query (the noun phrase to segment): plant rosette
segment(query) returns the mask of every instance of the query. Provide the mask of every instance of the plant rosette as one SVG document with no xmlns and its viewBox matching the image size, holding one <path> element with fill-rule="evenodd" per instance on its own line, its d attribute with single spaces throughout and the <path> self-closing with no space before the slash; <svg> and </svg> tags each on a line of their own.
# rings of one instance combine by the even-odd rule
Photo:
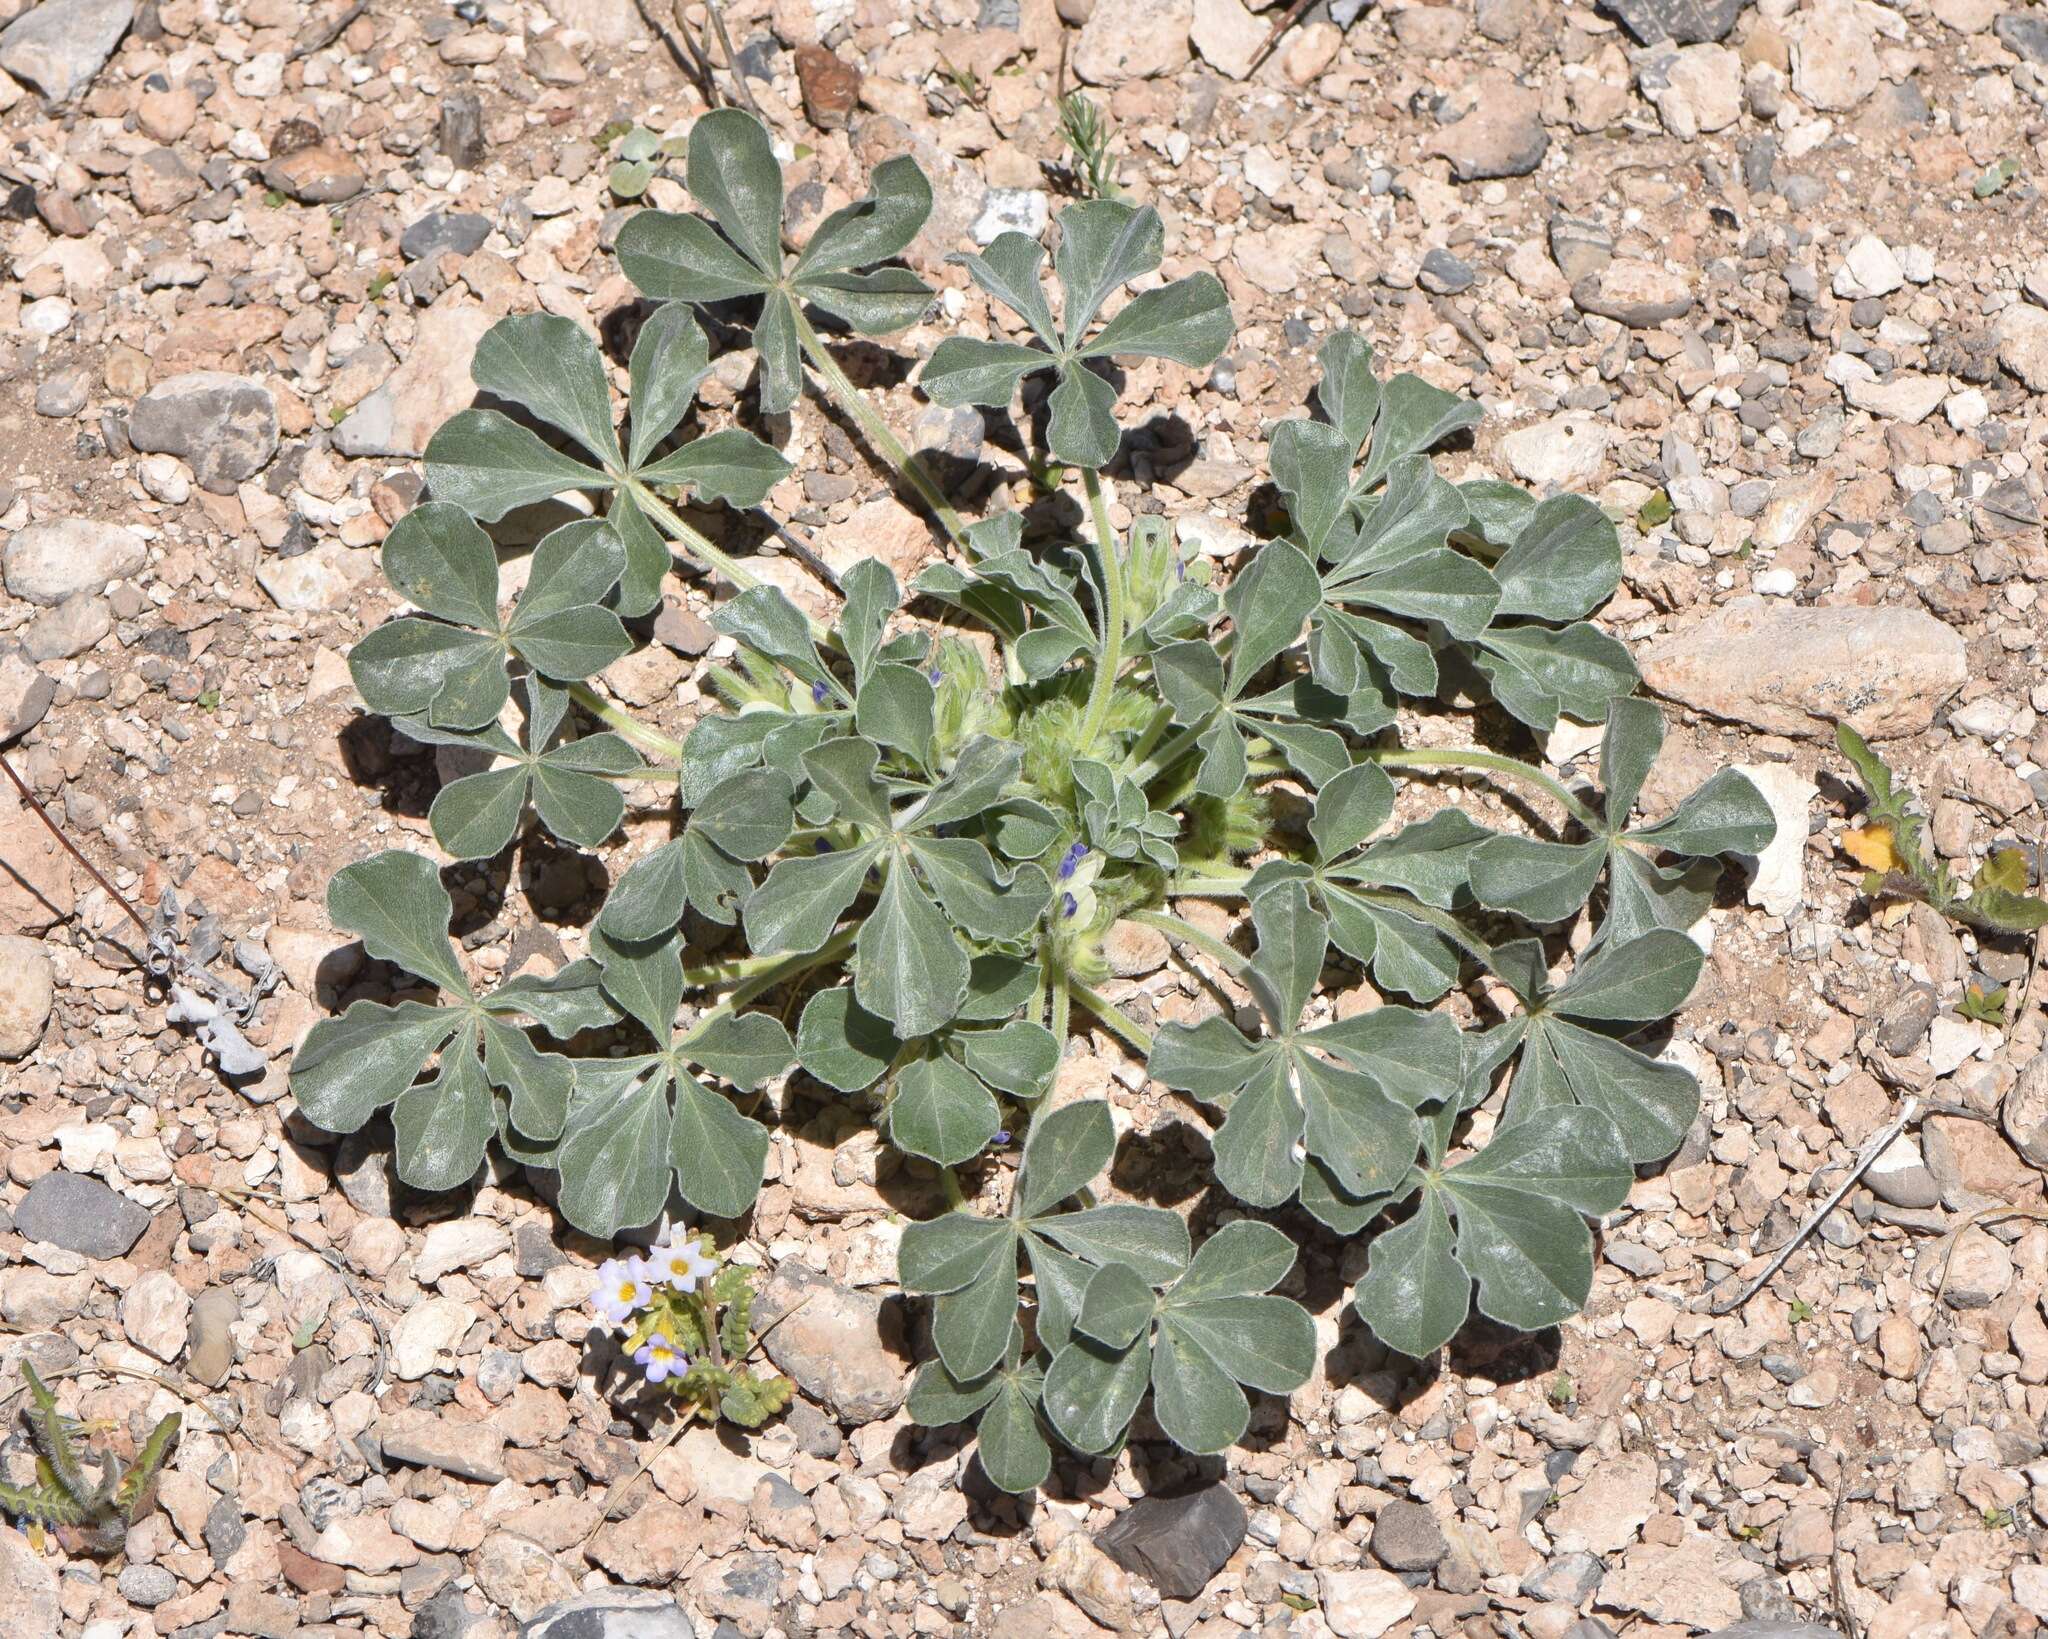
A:
<svg viewBox="0 0 2048 1639">
<path fill-rule="evenodd" d="M 1699 1090 L 1652 1034 L 1686 1001 L 1720 862 L 1768 843 L 1771 811 L 1744 775 L 1724 770 L 1661 819 L 1635 814 L 1663 735 L 1625 648 L 1589 618 L 1620 584 L 1619 536 L 1595 504 L 1438 471 L 1439 450 L 1478 421 L 1479 407 L 1408 373 L 1382 377 L 1364 340 L 1341 331 L 1323 345 L 1315 411 L 1273 429 L 1268 467 L 1281 507 L 1223 577 L 1181 553 L 1164 518 L 1117 508 L 1118 358 L 1201 371 L 1230 343 L 1228 302 L 1210 274 L 1169 277 L 1159 214 L 1109 197 L 1067 208 L 1052 252 L 1013 232 L 961 261 L 992 318 L 930 350 L 919 382 L 934 402 L 1044 414 L 1030 481 L 1076 503 L 968 520 L 843 371 L 815 320 L 878 337 L 923 320 L 932 292 L 896 260 L 926 226 L 932 194 L 910 159 L 877 165 L 869 192 L 786 249 L 785 183 L 767 131 L 732 109 L 693 125 L 682 166 L 697 213 L 639 211 L 619 231 L 620 264 L 655 305 L 618 370 L 579 325 L 548 316 L 503 319 L 477 349 L 477 385 L 512 408 L 460 412 L 428 444 L 428 501 L 392 529 L 384 567 L 409 609 L 367 634 L 350 659 L 363 699 L 412 741 L 481 758 L 433 800 L 433 837 L 453 859 L 501 861 L 538 827 L 573 850 L 608 846 L 635 790 L 674 800 L 674 834 L 618 866 L 578 961 L 479 988 L 449 938 L 453 903 L 427 857 L 384 852 L 336 874 L 329 916 L 380 962 L 298 1051 L 291 1084 L 308 1119 L 350 1133 L 388 1109 L 403 1180 L 454 1189 L 497 1156 L 542 1174 L 568 1223 L 604 1239 L 662 1220 L 744 1220 L 762 1188 L 777 1125 L 818 1100 L 863 1113 L 951 1205 L 902 1233 L 900 1284 L 931 1303 L 933 1348 L 908 1401 L 922 1422 L 975 1421 L 989 1479 L 1014 1491 L 1041 1483 L 1059 1450 L 1114 1451 L 1148 1400 L 1166 1438 L 1211 1453 L 1243 1434 L 1253 1394 L 1285 1393 L 1313 1370 L 1314 1327 L 1285 1286 L 1296 1253 L 1273 1215 L 1294 1204 L 1367 1248 L 1355 1306 L 1390 1348 L 1428 1355 L 1477 1312 L 1516 1328 L 1557 1325 L 1590 1291 L 1595 1220 L 1688 1131 Z M 828 615 L 812 615 L 711 538 L 707 509 L 761 506 L 791 468 L 743 426 L 703 429 L 694 402 L 710 351 L 695 311 L 715 303 L 721 338 L 748 303 L 761 416 L 822 395 L 924 504 L 946 548 L 905 584 L 879 561 L 853 564 Z M 758 1423 L 789 1391 L 748 1369 L 748 1275 L 698 1231 L 605 1266 L 596 1299 L 641 1380 L 707 1414 Z M 1211 1118 L 1214 1179 L 1237 1203 L 1223 1228 L 1115 1196 L 1112 1104 L 1058 1088 L 1077 1006 Z M 605 670 L 637 647 L 677 556 L 723 585 L 712 619 L 735 657 L 703 675 L 706 708 L 680 741 L 608 697 Z M 1152 1027 L 1146 990 L 1113 991 L 1108 939 L 1120 921 L 1154 929 L 1243 988 L 1251 1007 Z M 1598 788 L 1437 732 L 1452 688 L 1539 734 L 1564 715 L 1605 725 Z M 1549 816 L 1543 836 L 1491 829 L 1457 802 L 1402 802 L 1443 775 L 1514 788 Z M 587 515 L 545 533 L 508 608 L 489 524 L 561 497 Z M 1172 908 L 1190 898 L 1245 906 L 1252 951 Z M 1335 1017 L 1331 993 L 1365 980 L 1383 1005 Z M 1460 1028 L 1480 985 L 1510 1016 Z"/>
</svg>

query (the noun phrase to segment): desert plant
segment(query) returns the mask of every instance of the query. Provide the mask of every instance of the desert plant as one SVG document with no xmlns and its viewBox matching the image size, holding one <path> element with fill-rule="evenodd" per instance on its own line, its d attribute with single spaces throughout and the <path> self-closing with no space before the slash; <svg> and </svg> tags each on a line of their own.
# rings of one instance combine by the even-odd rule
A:
<svg viewBox="0 0 2048 1639">
<path fill-rule="evenodd" d="M 710 1237 L 673 1229 L 644 1254 L 610 1260 L 599 1267 L 590 1302 L 602 1325 L 622 1332 L 621 1352 L 637 1366 L 645 1382 L 679 1403 L 685 1417 L 722 1418 L 744 1427 L 757 1427 L 788 1403 L 793 1386 L 777 1373 L 757 1374 L 747 1363 L 755 1345 L 752 1329 L 753 1271 L 740 1264 L 720 1261 Z"/>
<path fill-rule="evenodd" d="M 36 1484 L 18 1485 L 0 1480 L 0 1511 L 40 1529 L 53 1530 L 70 1553 L 112 1554 L 122 1550 L 128 1530 L 154 1502 L 156 1478 L 175 1444 L 182 1421 L 178 1413 L 167 1414 L 152 1429 L 131 1464 L 110 1450 L 88 1446 L 81 1452 L 79 1440 L 95 1431 L 60 1413 L 54 1396 L 26 1359 L 21 1368 L 31 1403 L 24 1413 L 35 1450 Z M 97 1470 L 97 1478 L 87 1478 L 86 1464 Z"/>
<path fill-rule="evenodd" d="M 1837 725 L 1837 745 L 1863 782 L 1867 805 L 1859 825 L 1845 837 L 1844 848 L 1867 870 L 1861 886 L 1868 897 L 1915 900 L 1989 935 L 2022 935 L 2048 926 L 2048 898 L 2028 893 L 2029 872 L 2025 850 L 2014 846 L 1993 851 L 1966 889 L 1928 844 L 1924 822 L 1913 806 L 1913 796 L 1861 735 L 1847 724 Z"/>
<path fill-rule="evenodd" d="M 1390 1346 L 1428 1354 L 1478 1310 L 1514 1327 L 1550 1326 L 1585 1300 L 1593 1269 L 1588 1218 L 1619 1204 L 1638 1165 L 1675 1149 L 1698 1105 L 1692 1076 L 1625 1038 L 1675 1011 L 1693 983 L 1712 856 L 1761 849 L 1772 817 L 1746 778 L 1723 773 L 1657 825 L 1631 818 L 1662 733 L 1623 648 L 1584 620 L 1619 582 L 1617 532 L 1591 502 L 1439 476 L 1429 452 L 1476 421 L 1478 408 L 1409 374 L 1380 379 L 1364 341 L 1339 333 L 1322 348 L 1321 418 L 1284 420 L 1271 440 L 1282 527 L 1246 551 L 1219 594 L 1153 517 L 1117 532 L 1103 475 L 1120 443 L 1110 357 L 1211 363 L 1232 333 L 1222 287 L 1206 274 L 1157 284 L 1164 230 L 1152 209 L 1097 199 L 1058 218 L 1056 317 L 1037 242 L 1010 233 L 964 264 L 1031 339 L 946 337 L 925 362 L 924 387 L 940 403 L 1002 406 L 1049 371 L 1047 455 L 1079 476 L 1080 537 L 1002 511 L 969 525 L 836 366 L 805 309 L 878 333 L 916 320 L 928 292 L 888 259 L 921 229 L 930 191 L 908 159 L 878 166 L 870 195 L 782 254 L 782 177 L 762 128 L 730 110 L 700 119 L 689 139 L 689 184 L 714 220 L 643 212 L 620 232 L 622 265 L 661 306 L 633 346 L 623 446 L 595 342 L 562 320 L 505 319 L 479 352 L 478 381 L 560 431 L 553 443 L 498 412 L 463 412 L 429 446 L 430 502 L 400 521 L 384 551 L 394 584 L 422 610 L 371 632 L 352 659 L 364 700 L 419 742 L 475 747 L 497 765 L 445 785 L 429 818 L 453 857 L 497 855 L 528 821 L 587 848 L 618 822 L 622 783 L 673 783 L 679 832 L 616 876 L 581 962 L 478 994 L 447 943 L 448 900 L 425 859 L 384 853 L 338 874 L 332 920 L 448 1000 L 359 1001 L 311 1031 L 293 1070 L 302 1111 L 340 1133 L 392 1106 L 401 1177 L 443 1188 L 481 1165 L 486 1147 L 559 1175 L 559 1208 L 576 1227 L 607 1237 L 675 1209 L 731 1220 L 755 1200 L 771 1138 L 757 1092 L 791 1068 L 871 1113 L 894 1146 L 936 1168 L 954 1208 L 903 1233 L 901 1284 L 932 1299 L 935 1351 L 909 1402 L 926 1422 L 979 1419 L 983 1468 L 1012 1490 L 1045 1478 L 1055 1439 L 1092 1456 L 1115 1448 L 1147 1393 L 1169 1438 L 1211 1452 L 1243 1432 L 1251 1391 L 1284 1392 L 1313 1366 L 1313 1329 L 1281 1284 L 1295 1254 L 1271 1223 L 1232 1223 L 1195 1248 L 1181 1215 L 1093 1194 L 1117 1147 L 1108 1102 L 1053 1098 L 1074 1004 L 1148 1059 L 1155 1077 L 1217 1115 L 1216 1180 L 1255 1214 L 1297 1203 L 1344 1236 L 1374 1236 L 1357 1306 Z M 736 428 L 670 445 L 708 353 L 690 304 L 758 297 L 759 408 L 779 412 L 812 375 L 925 500 L 953 550 L 905 587 L 879 562 L 854 564 L 833 619 L 812 618 L 681 519 L 670 488 L 752 506 L 787 469 Z M 622 711 L 590 679 L 637 634 L 673 548 L 728 583 L 713 621 L 739 648 L 710 708 L 680 744 Z M 1105 937 L 1125 917 L 1159 928 L 1242 984 L 1257 1013 L 1150 1031 L 1102 993 Z M 1604 798 L 1499 752 L 1405 740 L 1453 678 L 1532 727 L 1605 719 Z M 1447 772 L 1523 785 L 1564 815 L 1556 839 L 1497 835 L 1454 804 L 1392 830 L 1401 778 Z M 565 489 L 604 508 L 541 541 L 523 597 L 501 618 L 487 521 Z M 1247 902 L 1258 943 L 1249 957 L 1168 908 L 1189 895 Z M 1390 998 L 1366 1014 L 1332 1018 L 1323 978 L 1332 943 Z M 1427 1005 L 1489 977 L 1521 1010 L 1484 1030 Z M 1307 844 L 1275 821 L 1275 781 L 1314 795 Z M 693 964 L 685 925 L 735 929 L 744 953 Z M 1590 913 L 1605 920 L 1568 960 L 1555 930 Z"/>
</svg>

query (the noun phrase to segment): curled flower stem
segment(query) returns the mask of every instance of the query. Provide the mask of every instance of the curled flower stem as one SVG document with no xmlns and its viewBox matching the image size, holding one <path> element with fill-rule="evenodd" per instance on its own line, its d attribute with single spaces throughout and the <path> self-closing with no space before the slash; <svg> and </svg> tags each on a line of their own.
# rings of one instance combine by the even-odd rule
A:
<svg viewBox="0 0 2048 1639">
<path fill-rule="evenodd" d="M 1079 737 L 1081 747 L 1092 747 L 1105 729 L 1122 658 L 1125 592 L 1122 560 L 1118 554 L 1099 475 L 1094 469 L 1083 468 L 1082 477 L 1095 528 L 1102 578 L 1101 639 L 1091 691 Z"/>
<path fill-rule="evenodd" d="M 824 346 L 813 326 L 800 310 L 796 313 L 797 334 L 802 350 L 829 389 L 833 398 L 855 421 L 869 444 L 912 485 L 955 546 L 972 557 L 965 535 L 966 525 L 919 459 L 895 435 L 883 418 L 868 404 Z"/>
</svg>

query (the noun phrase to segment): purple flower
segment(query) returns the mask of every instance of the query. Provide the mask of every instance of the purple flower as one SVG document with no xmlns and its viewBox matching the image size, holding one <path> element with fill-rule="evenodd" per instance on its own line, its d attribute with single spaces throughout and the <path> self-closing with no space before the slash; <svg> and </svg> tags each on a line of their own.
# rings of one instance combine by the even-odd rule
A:
<svg viewBox="0 0 2048 1639">
<path fill-rule="evenodd" d="M 1058 867 L 1057 874 L 1059 880 L 1066 881 L 1072 878 L 1079 864 L 1088 851 L 1086 845 L 1077 841 L 1069 849 Z"/>
<path fill-rule="evenodd" d="M 1007 1129 L 999 1129 L 993 1136 L 993 1142 L 998 1145 L 1006 1145 L 1012 1141 L 1012 1133 Z"/>
<path fill-rule="evenodd" d="M 814 839 L 814 852 L 820 854 L 832 852 L 832 846 L 827 838 L 821 836 Z"/>
<path fill-rule="evenodd" d="M 1070 919 L 1075 916 L 1078 908 L 1076 897 L 1071 893 L 1063 893 L 1061 897 L 1062 903 L 1062 917 Z"/>
<path fill-rule="evenodd" d="M 821 705 L 826 701 L 828 690 L 826 683 L 821 680 L 812 684 L 811 693 L 814 704 Z"/>
<path fill-rule="evenodd" d="M 927 673 L 928 681 L 935 685 L 940 684 L 943 680 L 943 673 L 941 668 L 934 666 Z"/>
<path fill-rule="evenodd" d="M 687 1369 L 687 1361 L 664 1336 L 657 1334 L 635 1352 L 633 1361 L 642 1367 L 649 1382 L 660 1383 L 672 1376 L 677 1376 Z"/>
</svg>

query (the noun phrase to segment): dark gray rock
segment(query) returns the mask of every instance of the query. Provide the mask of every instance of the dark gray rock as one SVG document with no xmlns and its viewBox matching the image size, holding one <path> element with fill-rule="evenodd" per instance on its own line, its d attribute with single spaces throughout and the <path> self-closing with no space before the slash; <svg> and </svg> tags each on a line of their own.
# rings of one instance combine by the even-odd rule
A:
<svg viewBox="0 0 2048 1639">
<path fill-rule="evenodd" d="M 275 403 L 261 383 L 222 372 L 204 371 L 178 375 L 156 386 L 135 404 L 128 421 L 128 437 L 137 450 L 173 454 L 190 464 L 201 486 L 215 494 L 232 494 L 241 482 L 257 474 L 275 453 L 280 433 Z"/>
<path fill-rule="evenodd" d="M 1445 249 L 1435 248 L 1426 253 L 1420 265 L 1419 280 L 1424 289 L 1436 294 L 1453 295 L 1469 289 L 1476 278 L 1471 266 Z"/>
<path fill-rule="evenodd" d="M 248 1533 L 238 1501 L 233 1495 L 222 1495 L 210 1508 L 203 1526 L 203 1536 L 216 1568 L 221 1568 L 246 1542 Z"/>
<path fill-rule="evenodd" d="M 1913 1052 L 1927 1035 L 1938 1009 L 1938 999 L 1931 985 L 1913 985 L 1897 995 L 1886 1009 L 1878 1031 L 1879 1041 L 1885 1051 L 1895 1057 L 1903 1057 Z"/>
<path fill-rule="evenodd" d="M 1381 1564 L 1394 1571 L 1423 1571 L 1433 1569 L 1448 1554 L 1448 1545 L 1432 1512 L 1424 1505 L 1403 1499 L 1387 1503 L 1375 1518 L 1370 1543 L 1370 1551 Z"/>
<path fill-rule="evenodd" d="M 13 1213 L 16 1231 L 26 1239 L 51 1243 L 93 1259 L 110 1259 L 124 1256 L 138 1241 L 151 1222 L 151 1213 L 92 1177 L 58 1169 L 35 1181 Z"/>
<path fill-rule="evenodd" d="M 1730 33 L 1743 7 L 1743 0 L 1608 0 L 1607 7 L 1642 46 L 1668 39 L 1680 44 L 1720 41 Z"/>
<path fill-rule="evenodd" d="M 1165 1598 L 1194 1600 L 1243 1542 L 1247 1526 L 1245 1510 L 1237 1497 L 1219 1482 L 1178 1496 L 1148 1496 L 1141 1499 L 1095 1536 L 1095 1543 L 1119 1566 L 1150 1581 Z"/>
<path fill-rule="evenodd" d="M 2048 65 L 2048 19 L 2033 11 L 2010 11 L 1998 18 L 1993 26 L 1996 37 L 2011 50 L 2029 62 L 2037 65 Z"/>
<path fill-rule="evenodd" d="M 1590 1553 L 1574 1552 L 1560 1555 L 1523 1577 L 1519 1590 L 1526 1596 L 1549 1602 L 1579 1605 L 1596 1591 L 1604 1577 L 1604 1569 L 1599 1559 Z"/>
<path fill-rule="evenodd" d="M 469 90 L 450 93 L 442 99 L 437 145 L 440 152 L 453 163 L 473 170 L 484 162 L 486 148 L 483 132 L 481 103 L 477 94 Z"/>
<path fill-rule="evenodd" d="M 492 229 L 489 219 L 481 214 L 432 211 L 414 222 L 403 233 L 400 245 L 403 256 L 410 261 L 428 260 L 450 252 L 460 256 L 468 256 L 480 248 Z"/>
</svg>

